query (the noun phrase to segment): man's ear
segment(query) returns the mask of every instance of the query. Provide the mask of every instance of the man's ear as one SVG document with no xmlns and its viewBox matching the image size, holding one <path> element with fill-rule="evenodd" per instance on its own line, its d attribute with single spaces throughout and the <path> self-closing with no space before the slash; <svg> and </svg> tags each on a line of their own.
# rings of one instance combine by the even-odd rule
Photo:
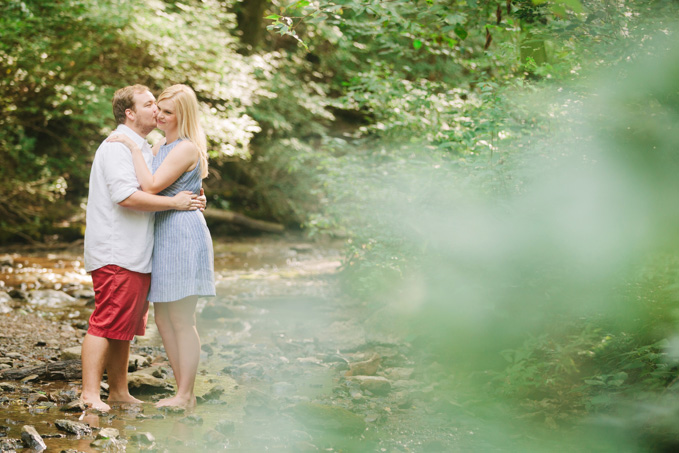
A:
<svg viewBox="0 0 679 453">
<path fill-rule="evenodd" d="M 128 109 L 125 110 L 125 114 L 128 119 L 132 121 L 134 120 L 136 112 L 133 110 L 128 108 Z"/>
</svg>

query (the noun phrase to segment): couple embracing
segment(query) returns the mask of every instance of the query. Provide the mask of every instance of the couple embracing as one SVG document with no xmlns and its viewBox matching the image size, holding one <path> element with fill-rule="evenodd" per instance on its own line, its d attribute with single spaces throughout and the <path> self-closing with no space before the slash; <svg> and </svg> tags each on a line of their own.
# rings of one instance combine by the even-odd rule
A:
<svg viewBox="0 0 679 453">
<path fill-rule="evenodd" d="M 118 126 L 112 135 L 100 145 L 95 155 L 91 170 L 85 232 L 85 269 L 91 274 L 95 293 L 95 306 L 82 347 L 82 400 L 87 406 L 106 412 L 111 407 L 100 399 L 100 382 L 106 370 L 109 388 L 108 402 L 142 403 L 128 393 L 127 372 L 131 339 L 145 333 L 149 303 L 153 301 L 155 320 L 176 380 L 177 394 L 159 401 L 156 406 L 195 406 L 194 385 L 200 354 L 200 341 L 196 327 L 195 310 L 198 296 L 215 296 L 212 241 L 201 210 L 206 206 L 200 183 L 207 174 L 206 137 L 200 125 L 196 94 L 186 85 L 173 85 L 162 92 L 157 101 L 149 89 L 141 84 L 117 90 L 113 98 L 113 113 Z M 157 127 L 166 137 L 151 149 L 145 137 Z"/>
</svg>

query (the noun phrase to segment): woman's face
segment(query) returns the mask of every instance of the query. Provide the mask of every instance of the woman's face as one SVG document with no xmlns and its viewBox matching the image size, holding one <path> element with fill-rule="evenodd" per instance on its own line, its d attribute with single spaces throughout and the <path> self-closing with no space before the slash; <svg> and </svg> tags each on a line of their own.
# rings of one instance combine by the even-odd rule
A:
<svg viewBox="0 0 679 453">
<path fill-rule="evenodd" d="M 177 127 L 177 118 L 175 112 L 175 102 L 171 99 L 163 99 L 158 103 L 157 128 L 167 133 L 176 129 Z"/>
</svg>

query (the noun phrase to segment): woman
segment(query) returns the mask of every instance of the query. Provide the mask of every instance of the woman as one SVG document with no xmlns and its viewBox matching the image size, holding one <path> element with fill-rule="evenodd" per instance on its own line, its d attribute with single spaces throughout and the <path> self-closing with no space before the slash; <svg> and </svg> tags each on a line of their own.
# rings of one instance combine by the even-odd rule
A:
<svg viewBox="0 0 679 453">
<path fill-rule="evenodd" d="M 156 407 L 171 406 L 190 407 L 195 405 L 194 385 L 200 354 L 200 341 L 196 327 L 195 310 L 198 296 L 215 296 L 212 241 L 202 213 L 198 211 L 163 211 L 156 213 L 155 222 L 152 277 L 148 300 L 154 303 L 155 320 L 176 380 L 177 392 L 173 397 L 163 399 L 157 402 Z M 165 139 L 154 147 L 153 174 L 149 171 L 139 147 L 127 137 L 121 134 L 111 136 L 108 140 L 124 143 L 131 151 L 137 177 L 143 192 L 171 196 L 185 189 L 199 194 L 202 179 L 207 176 L 207 161 L 206 138 L 199 122 L 199 111 L 196 96 L 190 87 L 179 84 L 165 89 L 158 98 L 157 127 L 165 133 Z"/>
</svg>

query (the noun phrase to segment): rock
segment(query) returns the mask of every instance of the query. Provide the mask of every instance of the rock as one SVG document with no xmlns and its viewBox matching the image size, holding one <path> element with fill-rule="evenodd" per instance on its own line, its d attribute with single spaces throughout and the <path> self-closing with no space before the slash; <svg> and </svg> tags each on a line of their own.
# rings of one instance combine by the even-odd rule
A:
<svg viewBox="0 0 679 453">
<path fill-rule="evenodd" d="M 140 433 L 135 433 L 130 436 L 131 440 L 136 443 L 143 446 L 149 446 L 155 444 L 155 437 L 151 433 L 147 432 L 142 432 Z"/>
<path fill-rule="evenodd" d="M 84 402 L 80 399 L 76 399 L 61 407 L 60 410 L 64 412 L 81 412 L 86 411 L 87 407 Z"/>
<path fill-rule="evenodd" d="M 309 428 L 324 431 L 332 431 L 340 433 L 357 435 L 363 432 L 366 427 L 365 421 L 359 416 L 345 409 L 339 407 L 310 403 L 299 403 L 293 407 L 293 413 L 297 419 Z"/>
<path fill-rule="evenodd" d="M 69 360 L 76 360 L 81 358 L 82 346 L 73 346 L 75 347 L 66 348 L 62 350 L 60 355 L 60 359 L 64 361 Z"/>
<path fill-rule="evenodd" d="M 65 292 L 71 296 L 78 299 L 88 299 L 86 300 L 92 299 L 96 296 L 92 289 L 84 288 L 80 288 L 74 290 L 68 289 L 64 289 Z"/>
<path fill-rule="evenodd" d="M 150 358 L 139 355 L 130 354 L 128 364 L 128 371 L 130 372 L 135 371 L 140 368 L 150 365 Z"/>
<path fill-rule="evenodd" d="M 217 445 L 224 444 L 228 441 L 227 437 L 223 434 L 215 430 L 209 430 L 203 435 L 203 439 L 206 444 L 214 446 Z"/>
<path fill-rule="evenodd" d="M 46 290 L 33 290 L 28 293 L 27 297 L 30 304 L 43 307 L 58 308 L 62 308 L 75 303 L 76 299 L 61 291 L 48 289 Z"/>
<path fill-rule="evenodd" d="M 384 376 L 389 379 L 395 381 L 406 380 L 410 380 L 415 370 L 412 368 L 394 367 L 396 368 L 391 368 L 387 369 L 383 372 Z"/>
<path fill-rule="evenodd" d="M 149 374 L 137 371 L 139 372 L 128 373 L 128 387 L 131 393 L 138 394 L 147 394 L 171 392 L 174 390 L 173 386 L 164 380 L 155 377 Z"/>
<path fill-rule="evenodd" d="M 213 302 L 209 302 L 203 309 L 200 314 L 200 318 L 214 320 L 221 318 L 234 318 L 235 316 L 231 309 L 223 305 L 219 305 Z"/>
<path fill-rule="evenodd" d="M 374 354 L 371 358 L 365 361 L 357 362 L 349 364 L 349 370 L 344 374 L 347 376 L 356 376 L 360 375 L 365 376 L 374 376 L 378 369 L 381 362 L 380 355 Z"/>
<path fill-rule="evenodd" d="M 0 442 L 0 452 L 15 452 L 22 448 L 22 442 L 18 439 L 2 439 Z"/>
<path fill-rule="evenodd" d="M 215 425 L 215 430 L 225 435 L 232 434 L 235 432 L 235 424 L 233 421 L 227 420 L 222 420 Z"/>
<path fill-rule="evenodd" d="M 13 352 L 9 352 L 4 354 L 5 357 L 13 359 L 26 360 L 24 359 L 26 358 L 19 353 Z"/>
<path fill-rule="evenodd" d="M 120 434 L 118 429 L 112 428 L 102 428 L 97 434 L 97 439 L 115 439 L 119 438 Z"/>
<path fill-rule="evenodd" d="M 370 392 L 377 395 L 383 395 L 388 393 L 391 389 L 391 385 L 390 381 L 383 377 L 373 376 L 354 376 L 350 378 L 353 381 L 357 382 L 362 390 Z"/>
<path fill-rule="evenodd" d="M 251 389 L 246 396 L 246 403 L 243 408 L 246 414 L 250 416 L 269 416 L 277 411 L 276 405 L 273 402 L 271 397 L 265 393 L 255 389 Z"/>
<path fill-rule="evenodd" d="M 41 402 L 45 402 L 49 401 L 49 399 L 45 394 L 39 393 L 33 393 L 28 396 L 28 397 L 26 401 L 28 404 L 33 405 L 36 403 Z"/>
<path fill-rule="evenodd" d="M 16 391 L 16 386 L 12 384 L 3 382 L 0 382 L 0 390 L 3 390 L 1 391 L 11 393 Z"/>
<path fill-rule="evenodd" d="M 37 452 L 44 451 L 47 447 L 44 441 L 37 431 L 33 426 L 29 425 L 24 425 L 22 428 L 21 438 L 23 442 L 24 446 Z"/>
<path fill-rule="evenodd" d="M 13 310 L 12 305 L 13 300 L 10 295 L 6 292 L 2 291 L 0 291 L 0 314 L 8 313 L 12 311 Z"/>
<path fill-rule="evenodd" d="M 225 390 L 222 386 L 218 385 L 212 388 L 207 392 L 199 398 L 202 402 L 219 399 L 221 395 L 225 392 Z"/>
<path fill-rule="evenodd" d="M 179 420 L 179 422 L 186 424 L 193 425 L 202 425 L 203 423 L 203 418 L 198 415 L 194 414 L 191 414 Z"/>
<path fill-rule="evenodd" d="M 92 430 L 90 426 L 86 424 L 63 419 L 54 421 L 57 428 L 70 433 L 77 435 L 77 436 L 88 435 L 92 433 Z"/>
<path fill-rule="evenodd" d="M 2 254 L 4 255 L 0 255 L 0 266 L 14 267 L 14 260 L 12 256 L 8 254 Z"/>
<path fill-rule="evenodd" d="M 25 301 L 28 299 L 28 295 L 25 291 L 17 289 L 13 289 L 9 291 L 10 298 L 18 300 Z"/>
</svg>

